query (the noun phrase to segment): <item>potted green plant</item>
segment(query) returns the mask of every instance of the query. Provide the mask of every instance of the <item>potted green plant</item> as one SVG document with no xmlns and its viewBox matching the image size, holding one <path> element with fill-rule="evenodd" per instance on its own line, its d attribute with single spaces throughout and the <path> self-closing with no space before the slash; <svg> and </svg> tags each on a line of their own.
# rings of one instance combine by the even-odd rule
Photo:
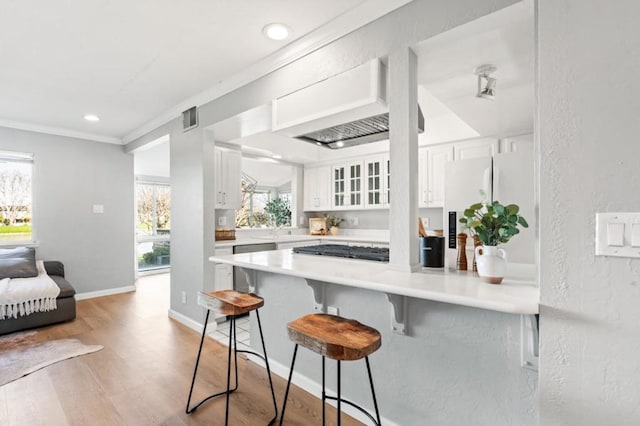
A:
<svg viewBox="0 0 640 426">
<path fill-rule="evenodd" d="M 520 232 L 519 227 L 527 228 L 528 224 L 524 217 L 519 214 L 519 206 L 515 204 L 504 205 L 497 201 L 491 202 L 482 202 L 474 204 L 464 211 L 464 216 L 459 221 L 464 225 L 464 229 L 470 231 L 472 236 L 476 235 L 483 245 L 475 248 L 475 253 L 478 273 L 483 281 L 494 284 L 501 284 L 506 268 L 506 252 L 497 246 L 501 244 L 505 244 L 514 236 Z"/>
<path fill-rule="evenodd" d="M 344 220 L 345 219 L 330 215 L 325 215 L 324 217 L 326 225 L 329 230 L 330 235 L 338 235 L 339 231 L 339 227 L 342 222 L 344 222 Z"/>
</svg>

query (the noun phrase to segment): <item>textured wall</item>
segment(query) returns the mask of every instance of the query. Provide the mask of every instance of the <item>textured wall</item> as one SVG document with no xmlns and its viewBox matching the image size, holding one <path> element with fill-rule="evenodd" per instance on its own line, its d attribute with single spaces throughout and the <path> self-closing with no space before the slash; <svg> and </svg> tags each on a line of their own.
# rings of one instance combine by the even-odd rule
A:
<svg viewBox="0 0 640 426">
<path fill-rule="evenodd" d="M 40 244 L 37 250 L 37 258 L 62 261 L 65 265 L 67 277 L 79 293 L 89 292 L 134 285 L 134 189 L 133 156 L 124 153 L 121 146 L 5 128 L 0 128 L 0 149 L 34 153 L 34 174 L 33 181 L 34 209 L 33 214 L 34 236 Z M 104 214 L 93 214 L 92 209 L 93 204 L 104 204 Z"/>
<path fill-rule="evenodd" d="M 394 423 L 404 426 L 501 426 L 505 425 L 532 426 L 537 424 L 537 373 L 520 367 L 520 316 L 410 298 L 408 308 L 409 337 L 391 333 L 390 306 L 384 293 L 327 284 L 326 296 L 328 305 L 338 307 L 342 316 L 356 319 L 379 330 L 382 335 L 382 348 L 370 357 L 381 415 Z M 293 345 L 286 336 L 286 323 L 313 310 L 312 290 L 303 279 L 259 272 L 258 293 L 265 298 L 265 306 L 260 311 L 269 357 L 288 367 L 291 360 Z M 372 407 L 364 362 L 345 362 L 343 370 L 343 395 L 368 408 Z M 295 371 L 321 384 L 320 356 L 300 348 Z M 335 362 L 328 362 L 327 377 L 329 389 L 335 390 Z M 261 349 L 257 339 L 252 339 L 256 351 Z M 258 330 L 253 314 L 252 330 Z"/>
<path fill-rule="evenodd" d="M 541 299 L 540 425 L 639 425 L 640 418 L 640 259 L 594 257 L 595 212 L 640 211 L 640 145 L 637 140 L 640 134 L 640 80 L 638 76 L 640 61 L 640 38 L 638 28 L 640 2 L 633 0 L 606 1 L 556 0 L 539 0 L 539 77 L 540 199 Z"/>
</svg>

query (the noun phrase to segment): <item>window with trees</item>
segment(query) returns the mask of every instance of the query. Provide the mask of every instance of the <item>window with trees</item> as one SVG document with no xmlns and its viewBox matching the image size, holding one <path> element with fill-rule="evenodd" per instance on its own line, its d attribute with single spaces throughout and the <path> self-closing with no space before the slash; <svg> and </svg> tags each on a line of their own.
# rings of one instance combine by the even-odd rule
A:
<svg viewBox="0 0 640 426">
<path fill-rule="evenodd" d="M 26 153 L 10 152 L 0 152 L 0 241 L 32 241 L 32 188 L 33 154 Z"/>
</svg>

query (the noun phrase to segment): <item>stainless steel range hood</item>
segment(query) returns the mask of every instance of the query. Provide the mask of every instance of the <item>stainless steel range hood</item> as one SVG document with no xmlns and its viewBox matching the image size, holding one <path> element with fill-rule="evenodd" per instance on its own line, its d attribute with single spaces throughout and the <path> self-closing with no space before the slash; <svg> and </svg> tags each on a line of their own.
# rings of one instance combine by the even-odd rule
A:
<svg viewBox="0 0 640 426">
<path fill-rule="evenodd" d="M 378 59 L 295 92 L 273 101 L 273 119 L 272 128 L 274 132 L 332 149 L 336 149 L 389 139 L 389 115 L 386 100 L 387 92 L 386 68 Z M 424 118 L 418 106 L 418 132 L 424 132 Z"/>
</svg>

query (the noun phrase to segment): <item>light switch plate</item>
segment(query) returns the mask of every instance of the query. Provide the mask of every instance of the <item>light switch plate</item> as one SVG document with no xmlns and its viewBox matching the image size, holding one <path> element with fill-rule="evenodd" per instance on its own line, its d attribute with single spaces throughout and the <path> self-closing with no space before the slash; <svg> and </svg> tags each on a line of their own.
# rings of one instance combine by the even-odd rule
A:
<svg viewBox="0 0 640 426">
<path fill-rule="evenodd" d="M 596 213 L 596 256 L 609 256 L 635 258 L 640 258 L 640 235 L 636 235 L 640 230 L 640 213 L 620 212 L 622 213 Z"/>
<path fill-rule="evenodd" d="M 93 213 L 96 214 L 103 214 L 104 212 L 104 205 L 98 204 L 94 204 L 93 207 Z"/>
</svg>

